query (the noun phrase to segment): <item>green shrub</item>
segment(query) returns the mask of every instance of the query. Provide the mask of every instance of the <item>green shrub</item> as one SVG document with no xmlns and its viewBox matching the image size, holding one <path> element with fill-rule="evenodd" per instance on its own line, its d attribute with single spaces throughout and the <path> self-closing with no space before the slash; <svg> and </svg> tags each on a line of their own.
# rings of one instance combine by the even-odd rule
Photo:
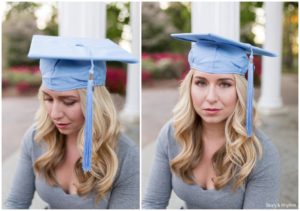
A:
<svg viewBox="0 0 300 211">
<path fill-rule="evenodd" d="M 20 83 L 26 82 L 27 83 L 31 86 L 34 87 L 39 87 L 41 84 L 41 78 L 40 74 L 35 74 L 27 72 L 18 72 L 10 71 L 6 71 L 3 73 L 2 80 L 7 82 L 9 86 L 16 86 Z"/>
<path fill-rule="evenodd" d="M 174 61 L 174 59 L 170 58 L 165 58 L 155 61 L 154 60 L 150 58 L 145 58 L 147 59 L 143 59 L 142 67 L 143 71 L 149 72 L 153 78 L 158 79 L 165 79 L 180 78 L 181 74 L 184 69 L 184 65 L 182 61 Z"/>
</svg>

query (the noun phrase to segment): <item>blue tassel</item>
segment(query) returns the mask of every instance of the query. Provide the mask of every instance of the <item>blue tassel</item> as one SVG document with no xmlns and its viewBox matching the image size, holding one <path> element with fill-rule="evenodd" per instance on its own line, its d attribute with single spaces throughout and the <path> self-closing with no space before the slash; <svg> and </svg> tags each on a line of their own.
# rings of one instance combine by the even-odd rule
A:
<svg viewBox="0 0 300 211">
<path fill-rule="evenodd" d="M 248 138 L 252 136 L 253 115 L 253 77 L 254 72 L 253 57 L 253 53 L 251 48 L 250 63 L 249 61 L 248 71 L 248 75 L 247 100 L 247 111 L 246 122 L 247 136 Z"/>
<path fill-rule="evenodd" d="M 87 92 L 86 110 L 85 123 L 84 145 L 83 158 L 83 162 L 82 167 L 84 172 L 91 171 L 92 153 L 92 139 L 93 119 L 93 79 L 90 78 L 88 81 Z"/>
<path fill-rule="evenodd" d="M 82 44 L 76 44 L 76 46 L 82 47 L 86 49 L 89 55 L 91 63 L 91 67 L 89 71 L 89 77 L 87 87 L 86 111 L 85 119 L 84 138 L 84 144 L 83 155 L 82 168 L 84 172 L 90 172 L 92 168 L 92 155 L 93 127 L 93 100 L 94 72 L 94 64 L 92 52 L 89 47 L 86 46 Z"/>
</svg>

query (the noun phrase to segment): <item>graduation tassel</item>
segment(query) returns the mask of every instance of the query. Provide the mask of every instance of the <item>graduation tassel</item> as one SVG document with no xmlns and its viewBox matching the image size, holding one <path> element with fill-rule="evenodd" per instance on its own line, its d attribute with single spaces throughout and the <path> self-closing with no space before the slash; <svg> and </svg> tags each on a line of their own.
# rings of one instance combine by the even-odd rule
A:
<svg viewBox="0 0 300 211">
<path fill-rule="evenodd" d="M 247 136 L 248 138 L 252 136 L 253 115 L 253 90 L 254 92 L 253 85 L 254 66 L 253 61 L 253 56 L 252 45 L 251 48 L 251 53 L 249 59 L 250 61 L 248 67 L 248 75 L 247 94 L 247 109 L 246 122 Z"/>
<path fill-rule="evenodd" d="M 83 162 L 82 167 L 84 172 L 90 172 L 91 170 L 92 156 L 92 143 L 93 139 L 92 135 L 93 129 L 93 92 L 94 80 L 93 82 L 94 67 L 93 60 L 91 60 L 92 65 L 90 70 L 89 73 L 89 78 L 87 88 L 86 110 L 85 120 L 84 139 Z"/>
</svg>

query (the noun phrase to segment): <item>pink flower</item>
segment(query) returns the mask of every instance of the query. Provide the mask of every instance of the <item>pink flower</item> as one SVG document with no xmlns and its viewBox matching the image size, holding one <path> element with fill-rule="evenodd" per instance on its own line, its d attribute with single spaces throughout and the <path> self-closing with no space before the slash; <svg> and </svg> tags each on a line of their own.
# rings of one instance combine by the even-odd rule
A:
<svg viewBox="0 0 300 211">
<path fill-rule="evenodd" d="M 111 93 L 114 93 L 125 94 L 126 86 L 126 71 L 122 68 L 117 67 L 113 67 L 109 66 L 108 68 L 107 66 L 106 84 L 106 86 Z"/>
</svg>

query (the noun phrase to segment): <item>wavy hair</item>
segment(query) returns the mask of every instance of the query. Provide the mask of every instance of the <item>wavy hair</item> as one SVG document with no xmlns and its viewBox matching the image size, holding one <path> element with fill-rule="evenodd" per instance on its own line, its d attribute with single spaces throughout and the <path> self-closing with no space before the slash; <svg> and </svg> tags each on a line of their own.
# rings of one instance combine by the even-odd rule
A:
<svg viewBox="0 0 300 211">
<path fill-rule="evenodd" d="M 79 181 L 77 188 L 77 191 L 80 196 L 86 195 L 94 189 L 96 192 L 96 201 L 100 200 L 111 188 L 117 172 L 118 166 L 118 160 L 115 150 L 117 146 L 117 140 L 120 128 L 119 123 L 114 105 L 109 93 L 104 86 L 95 86 L 94 91 L 93 139 L 92 146 L 92 172 L 84 173 L 82 169 L 82 157 L 76 162 L 74 170 Z M 48 115 L 46 111 L 43 99 L 43 94 L 40 88 L 38 96 L 40 102 L 40 106 L 36 114 L 35 120 L 36 132 L 34 139 L 38 143 L 42 142 L 46 144 L 47 148 L 45 153 L 35 161 L 34 166 L 35 172 L 43 175 L 48 183 L 54 186 L 58 184 L 55 178 L 55 169 L 60 165 L 64 158 L 66 149 L 65 138 L 57 129 Z M 77 144 L 81 154 L 83 153 L 84 131 L 84 125 L 78 133 Z M 86 89 L 78 89 L 83 114 L 85 115 L 86 93 Z"/>
<path fill-rule="evenodd" d="M 245 130 L 246 115 L 246 104 L 247 82 L 245 78 L 239 75 L 234 75 L 236 83 L 236 88 L 238 99 L 234 111 L 227 119 L 225 125 L 225 144 L 212 156 L 212 164 L 216 174 L 214 181 L 215 189 L 219 190 L 231 182 L 233 182 L 232 190 L 234 191 L 241 186 L 245 184 L 247 177 L 255 165 L 256 161 L 262 157 L 262 145 L 254 133 L 249 139 Z M 174 173 L 183 179 L 187 184 L 194 184 L 193 171 L 201 160 L 203 151 L 201 118 L 196 112 L 193 106 L 191 96 L 191 86 L 193 74 L 195 70 L 190 70 L 181 84 L 179 89 L 180 99 L 173 110 L 173 118 L 174 136 L 181 146 L 181 151 L 174 159 L 170 161 L 171 168 Z M 256 112 L 256 107 L 254 104 L 253 109 L 254 120 L 253 127 L 257 119 Z"/>
</svg>

